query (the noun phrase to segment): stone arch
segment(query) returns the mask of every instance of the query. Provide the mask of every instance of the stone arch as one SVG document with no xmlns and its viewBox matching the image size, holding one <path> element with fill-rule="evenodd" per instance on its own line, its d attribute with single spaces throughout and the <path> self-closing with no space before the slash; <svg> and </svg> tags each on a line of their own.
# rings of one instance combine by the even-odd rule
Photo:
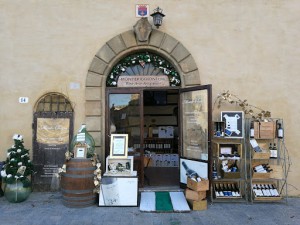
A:
<svg viewBox="0 0 300 225">
<path fill-rule="evenodd" d="M 85 115 L 87 128 L 95 140 L 96 146 L 96 152 L 100 154 L 101 159 L 104 159 L 105 137 L 105 101 L 106 79 L 114 65 L 121 59 L 132 53 L 140 51 L 150 51 L 162 56 L 172 64 L 180 75 L 182 84 L 181 87 L 188 87 L 198 85 L 200 85 L 200 75 L 196 64 L 191 54 L 178 40 L 167 34 L 158 30 L 152 30 L 150 37 L 146 42 L 140 42 L 135 35 L 134 30 L 129 30 L 114 37 L 103 45 L 93 58 L 87 74 L 85 90 L 85 94 L 86 103 L 85 107 L 86 111 Z"/>
</svg>

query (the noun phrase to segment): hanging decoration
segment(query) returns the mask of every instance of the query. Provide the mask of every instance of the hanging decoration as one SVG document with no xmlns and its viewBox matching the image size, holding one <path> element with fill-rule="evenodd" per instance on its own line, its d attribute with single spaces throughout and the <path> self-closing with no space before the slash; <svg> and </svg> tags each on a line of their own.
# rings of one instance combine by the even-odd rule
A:
<svg viewBox="0 0 300 225">
<path fill-rule="evenodd" d="M 214 103 L 214 107 L 217 105 L 218 110 L 224 102 L 230 103 L 231 104 L 235 104 L 241 108 L 245 114 L 246 115 L 248 115 L 253 119 L 260 121 L 267 120 L 270 118 L 271 118 L 271 112 L 269 111 L 264 110 L 256 106 L 252 105 L 247 102 L 247 99 L 244 100 L 240 99 L 237 95 L 231 94 L 227 89 L 227 91 L 223 91 L 223 92 L 218 94 L 217 98 L 216 98 Z"/>
<path fill-rule="evenodd" d="M 143 53 L 139 53 L 128 56 L 122 59 L 118 64 L 113 67 L 108 77 L 107 76 L 107 81 L 106 83 L 107 87 L 116 87 L 118 78 L 124 74 L 125 74 L 128 67 L 132 67 L 138 65 L 142 66 L 144 69 L 146 64 L 150 64 L 150 63 L 156 68 L 160 69 L 163 74 L 168 76 L 170 84 L 170 86 L 180 86 L 181 84 L 180 76 L 179 75 L 173 66 L 167 61 L 161 57 L 147 52 L 141 52 Z"/>
</svg>

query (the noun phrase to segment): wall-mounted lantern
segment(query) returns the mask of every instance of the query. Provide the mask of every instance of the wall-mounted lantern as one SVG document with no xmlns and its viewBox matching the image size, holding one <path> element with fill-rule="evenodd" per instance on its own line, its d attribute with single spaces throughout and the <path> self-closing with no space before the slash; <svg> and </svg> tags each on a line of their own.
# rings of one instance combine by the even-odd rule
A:
<svg viewBox="0 0 300 225">
<path fill-rule="evenodd" d="M 159 30 L 159 26 L 163 25 L 162 24 L 163 17 L 165 16 L 162 12 L 163 10 L 161 8 L 157 7 L 157 8 L 152 11 L 154 11 L 151 15 L 153 18 L 153 23 Z"/>
</svg>

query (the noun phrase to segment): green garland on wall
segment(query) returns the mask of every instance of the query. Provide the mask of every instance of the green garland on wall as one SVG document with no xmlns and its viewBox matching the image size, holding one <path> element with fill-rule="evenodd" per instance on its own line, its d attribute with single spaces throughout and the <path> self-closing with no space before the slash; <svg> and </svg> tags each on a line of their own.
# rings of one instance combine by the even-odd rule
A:
<svg viewBox="0 0 300 225">
<path fill-rule="evenodd" d="M 170 86 L 180 86 L 181 82 L 179 74 L 177 72 L 173 66 L 167 61 L 159 56 L 150 53 L 144 52 L 140 53 L 139 53 L 128 56 L 119 61 L 118 64 L 113 67 L 108 77 L 107 76 L 106 86 L 109 87 L 116 87 L 117 85 L 117 80 L 121 73 L 125 72 L 128 67 L 139 65 L 143 67 L 150 62 L 155 68 L 159 68 L 163 73 L 163 74 L 168 76 L 170 84 Z"/>
</svg>

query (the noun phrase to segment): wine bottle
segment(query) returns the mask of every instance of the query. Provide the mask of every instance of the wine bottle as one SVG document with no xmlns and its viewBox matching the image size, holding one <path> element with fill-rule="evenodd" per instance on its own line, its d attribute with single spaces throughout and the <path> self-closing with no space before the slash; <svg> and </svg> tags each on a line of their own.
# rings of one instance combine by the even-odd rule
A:
<svg viewBox="0 0 300 225">
<path fill-rule="evenodd" d="M 224 190 L 222 189 L 220 184 L 218 184 L 218 189 L 220 197 L 224 197 Z"/>
<path fill-rule="evenodd" d="M 223 195 L 221 196 L 223 197 L 227 197 L 228 195 L 227 191 L 225 189 L 224 185 L 220 183 L 219 185 L 220 191 L 220 193 L 221 191 Z"/>
<path fill-rule="evenodd" d="M 281 137 L 282 139 L 284 134 L 283 133 L 283 129 L 280 122 L 279 124 L 278 122 L 277 136 L 277 137 L 281 139 Z"/>
<path fill-rule="evenodd" d="M 218 179 L 217 169 L 215 160 L 214 159 L 213 166 L 213 170 L 212 175 L 213 179 Z"/>
<path fill-rule="evenodd" d="M 217 185 L 216 183 L 215 186 L 215 194 L 216 198 L 219 197 L 220 197 L 220 191 L 218 186 Z"/>
<path fill-rule="evenodd" d="M 238 195 L 235 189 L 234 184 L 230 183 L 231 184 L 228 184 L 232 193 L 233 198 L 234 197 L 237 197 Z"/>
<path fill-rule="evenodd" d="M 221 136 L 220 125 L 221 124 L 217 122 L 216 125 L 216 136 L 219 137 Z"/>
<path fill-rule="evenodd" d="M 276 143 L 275 142 L 271 150 L 270 151 L 271 155 L 270 153 L 270 158 L 277 158 L 277 152 L 278 154 L 277 149 Z"/>
<path fill-rule="evenodd" d="M 237 185 L 238 184 L 234 184 L 234 189 L 236 193 L 236 196 L 239 197 L 241 196 L 239 189 Z"/>
<path fill-rule="evenodd" d="M 254 138 L 254 124 L 255 123 L 251 122 L 250 129 L 250 138 Z"/>
<path fill-rule="evenodd" d="M 271 185 L 270 184 L 266 184 L 266 185 L 268 188 L 272 197 L 275 197 L 276 195 Z"/>
<path fill-rule="evenodd" d="M 257 189 L 258 197 L 263 197 L 264 195 L 262 191 L 262 188 L 260 184 L 255 185 L 257 186 Z"/>
<path fill-rule="evenodd" d="M 276 197 L 280 196 L 276 188 L 273 184 L 270 184 L 275 195 L 275 197 Z"/>
<path fill-rule="evenodd" d="M 234 162 L 230 167 L 231 172 L 237 172 L 238 171 L 237 160 L 234 161 Z"/>
<path fill-rule="evenodd" d="M 260 197 L 260 195 L 257 184 L 253 184 L 252 187 L 252 189 L 254 193 L 255 197 Z"/>
<path fill-rule="evenodd" d="M 198 181 L 200 177 L 199 176 L 197 172 L 189 168 L 185 162 L 183 161 L 182 160 L 182 165 L 186 171 L 186 173 L 187 177 L 188 177 L 196 181 Z"/>
<path fill-rule="evenodd" d="M 226 184 L 226 189 L 228 193 L 228 196 L 231 197 L 233 196 L 232 190 L 230 186 L 228 185 L 230 184 Z"/>
</svg>

